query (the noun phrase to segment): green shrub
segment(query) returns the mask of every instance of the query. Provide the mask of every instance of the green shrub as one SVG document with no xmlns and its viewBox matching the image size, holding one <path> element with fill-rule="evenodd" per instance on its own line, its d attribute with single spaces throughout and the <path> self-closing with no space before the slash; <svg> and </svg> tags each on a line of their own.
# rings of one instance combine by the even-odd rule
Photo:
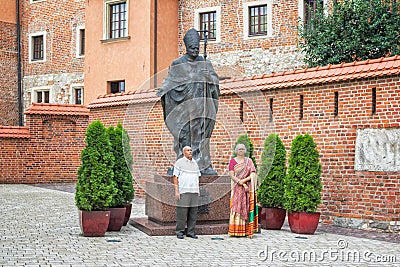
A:
<svg viewBox="0 0 400 267">
<path fill-rule="evenodd" d="M 339 64 L 343 62 L 350 62 L 392 56 L 400 54 L 400 24 L 399 1 L 365 0 L 344 0 L 336 2 L 330 12 L 326 13 L 321 5 L 313 18 L 309 22 L 306 27 L 302 27 L 303 23 L 299 23 L 299 45 L 305 56 L 305 62 L 309 67 L 324 66 L 330 64 Z"/>
<path fill-rule="evenodd" d="M 250 138 L 247 133 L 246 134 L 240 135 L 237 140 L 234 146 L 234 150 L 238 144 L 244 144 L 246 148 L 246 150 L 245 157 L 251 158 L 257 170 L 257 166 L 256 161 L 253 155 L 254 146 Z M 236 157 L 236 153 L 237 152 L 233 151 L 233 156 Z"/>
<path fill-rule="evenodd" d="M 315 212 L 318 206 L 321 202 L 321 196 L 322 186 L 320 177 L 321 175 L 321 165 L 319 161 L 319 153 L 316 148 L 316 145 L 313 139 L 309 134 L 299 135 L 292 141 L 288 170 L 285 180 L 284 207 L 289 212 L 297 211 L 300 212 Z"/>
<path fill-rule="evenodd" d="M 81 153 L 81 164 L 78 170 L 78 179 L 76 187 L 75 200 L 76 206 L 81 210 L 91 211 L 92 210 L 105 210 L 110 207 L 117 192 L 115 185 L 113 169 L 114 163 L 114 158 L 108 134 L 103 124 L 99 121 L 93 121 L 87 128 L 85 142 L 86 144 Z"/>
<path fill-rule="evenodd" d="M 129 141 L 130 141 L 127 131 L 123 128 L 122 124 L 118 123 L 115 129 L 112 125 L 107 129 L 112 147 L 112 149 L 115 160 L 114 169 L 113 167 L 114 175 L 114 179 L 118 192 L 115 197 L 112 206 L 115 207 L 125 206 L 131 203 L 134 197 L 134 193 L 133 182 L 131 174 L 131 169 L 133 162 Z"/>
<path fill-rule="evenodd" d="M 284 181 L 286 173 L 286 149 L 280 138 L 277 134 L 270 134 L 265 140 L 264 145 L 264 149 L 261 156 L 261 166 L 258 174 L 258 178 L 261 183 L 257 191 L 257 196 L 258 200 L 264 207 L 277 208 L 282 208 L 284 203 L 283 199 L 284 191 Z"/>
</svg>

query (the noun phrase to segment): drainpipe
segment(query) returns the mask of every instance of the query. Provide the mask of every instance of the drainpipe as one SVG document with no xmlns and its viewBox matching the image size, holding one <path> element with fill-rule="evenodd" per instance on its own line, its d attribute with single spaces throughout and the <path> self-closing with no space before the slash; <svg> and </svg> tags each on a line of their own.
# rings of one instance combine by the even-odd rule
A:
<svg viewBox="0 0 400 267">
<path fill-rule="evenodd" d="M 154 0 L 154 40 L 153 47 L 154 45 L 153 53 L 154 51 L 153 62 L 153 82 L 154 88 L 157 88 L 157 37 L 158 23 L 157 19 L 158 15 L 158 0 Z"/>
<path fill-rule="evenodd" d="M 18 108 L 19 122 L 19 126 L 23 126 L 23 102 L 22 98 L 23 94 L 22 89 L 22 80 L 21 59 L 21 35 L 20 14 L 20 1 L 16 0 L 16 11 L 17 25 L 16 23 L 17 31 L 17 62 L 18 82 Z"/>
</svg>

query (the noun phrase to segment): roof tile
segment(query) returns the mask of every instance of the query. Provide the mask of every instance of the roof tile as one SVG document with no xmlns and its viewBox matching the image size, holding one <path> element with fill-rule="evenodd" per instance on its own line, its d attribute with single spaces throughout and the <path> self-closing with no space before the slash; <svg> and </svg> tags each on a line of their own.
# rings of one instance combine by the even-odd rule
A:
<svg viewBox="0 0 400 267">
<path fill-rule="evenodd" d="M 372 59 L 364 61 L 336 64 L 338 65 L 319 66 L 315 68 L 296 69 L 296 70 L 253 76 L 236 78 L 224 80 L 220 82 L 220 86 L 221 94 L 227 94 L 257 90 L 264 90 L 268 89 L 290 87 L 308 84 L 326 83 L 330 82 L 383 75 L 390 75 L 400 73 L 400 56 L 387 57 L 389 58 Z M 103 106 L 124 105 L 132 103 L 151 102 L 155 102 L 160 98 L 155 95 L 155 89 L 150 89 L 139 92 L 129 92 L 116 95 L 111 95 L 99 96 L 99 98 L 89 104 L 88 108 Z"/>
<path fill-rule="evenodd" d="M 59 104 L 39 103 L 32 103 L 32 105 L 23 113 L 26 114 L 43 114 L 50 115 L 48 114 L 59 115 L 89 115 L 89 111 L 86 107 L 82 105 L 70 104 Z"/>
<path fill-rule="evenodd" d="M 27 127 L 13 126 L 0 126 L 0 138 L 28 138 L 30 137 L 29 130 Z"/>
</svg>

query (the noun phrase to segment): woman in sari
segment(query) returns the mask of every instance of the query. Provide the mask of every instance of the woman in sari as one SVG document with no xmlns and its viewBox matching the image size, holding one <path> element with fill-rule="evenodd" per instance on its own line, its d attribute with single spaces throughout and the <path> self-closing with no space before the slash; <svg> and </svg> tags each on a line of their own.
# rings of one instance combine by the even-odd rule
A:
<svg viewBox="0 0 400 267">
<path fill-rule="evenodd" d="M 242 144 L 238 144 L 235 149 L 236 157 L 231 159 L 229 165 L 229 173 L 232 185 L 231 191 L 230 210 L 230 215 L 228 235 L 233 236 L 247 236 L 252 239 L 254 232 L 258 232 L 258 210 L 256 207 L 256 196 L 255 192 L 256 186 L 256 170 L 252 160 L 245 156 L 246 150 L 245 146 Z"/>
</svg>

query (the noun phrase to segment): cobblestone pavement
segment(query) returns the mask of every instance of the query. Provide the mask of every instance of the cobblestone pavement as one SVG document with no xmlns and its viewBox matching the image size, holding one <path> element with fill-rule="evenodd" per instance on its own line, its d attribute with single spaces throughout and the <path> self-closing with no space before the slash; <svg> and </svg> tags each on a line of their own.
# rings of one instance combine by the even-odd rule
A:
<svg viewBox="0 0 400 267">
<path fill-rule="evenodd" d="M 226 235 L 210 236 L 201 236 L 196 240 L 187 238 L 180 240 L 173 236 L 148 236 L 130 225 L 124 226 L 120 232 L 107 232 L 105 237 L 83 237 L 80 232 L 77 209 L 74 203 L 74 187 L 63 186 L 53 187 L 22 185 L 10 185 L 0 184 L 1 223 L 0 228 L 0 266 L 400 266 L 400 245 L 397 234 L 384 234 L 363 232 L 358 234 L 354 231 L 335 233 L 335 228 L 320 226 L 315 235 L 299 235 L 290 232 L 286 225 L 282 231 L 271 231 L 263 230 L 252 239 L 244 238 L 233 238 Z M 144 217 L 144 202 L 134 200 L 131 217 Z"/>
</svg>

